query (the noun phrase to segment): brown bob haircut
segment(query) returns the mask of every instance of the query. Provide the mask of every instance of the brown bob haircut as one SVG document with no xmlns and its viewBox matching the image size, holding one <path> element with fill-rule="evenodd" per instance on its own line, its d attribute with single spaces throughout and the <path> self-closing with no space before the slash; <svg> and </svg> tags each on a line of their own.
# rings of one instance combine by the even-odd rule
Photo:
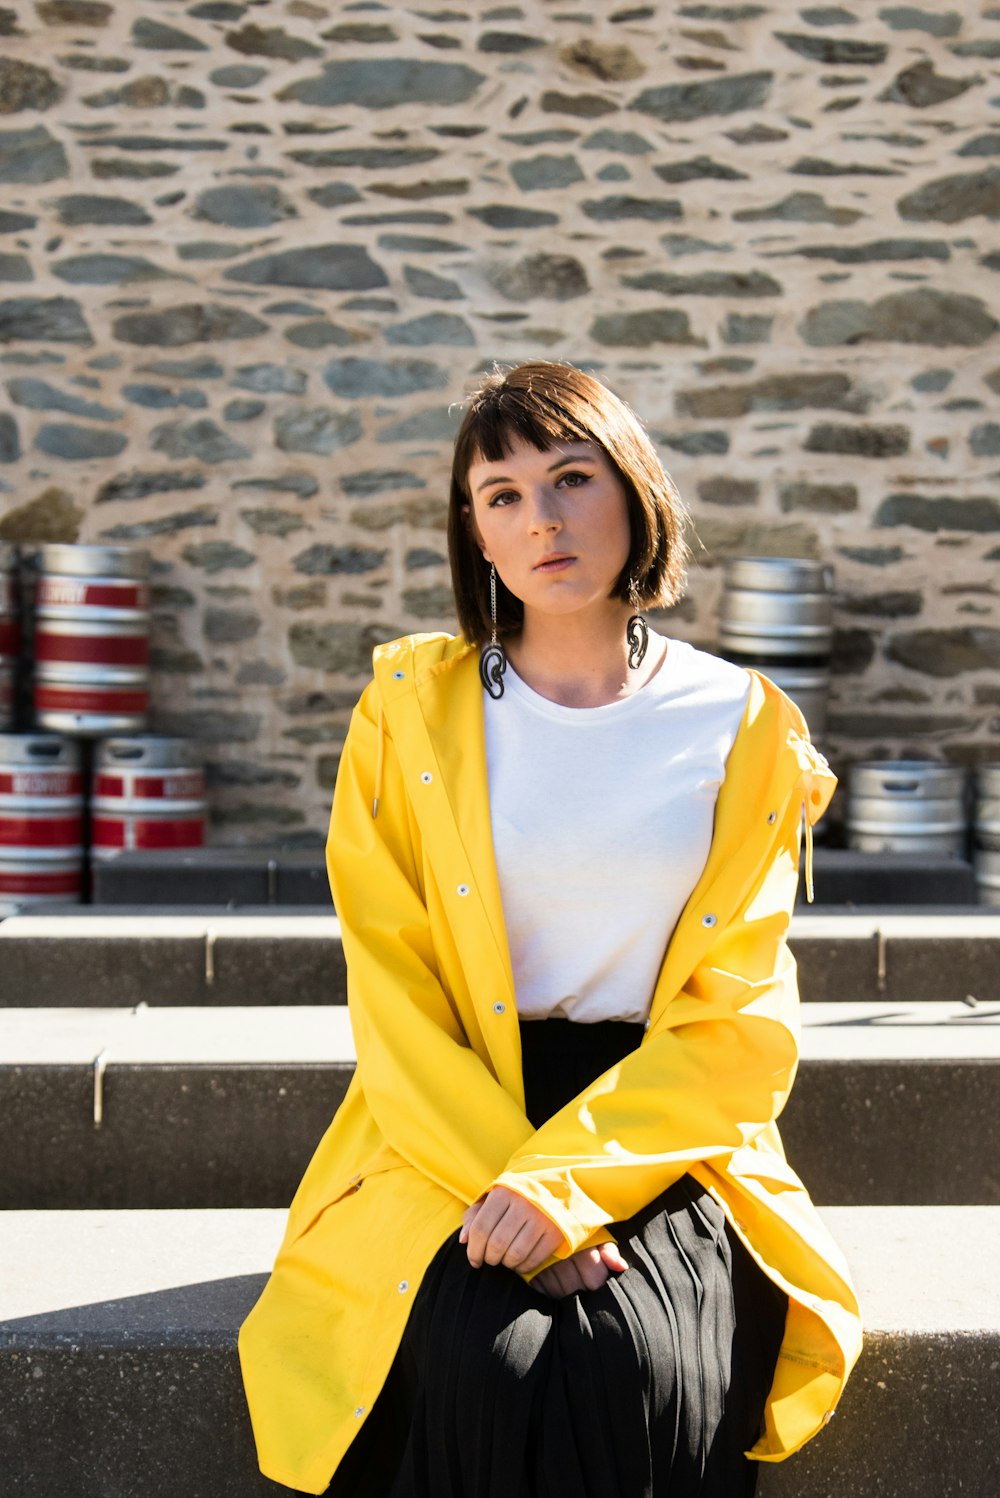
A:
<svg viewBox="0 0 1000 1498">
<path fill-rule="evenodd" d="M 448 544 L 457 613 L 463 636 L 481 646 L 491 635 L 489 569 L 477 542 L 467 475 L 474 461 L 499 462 L 518 438 L 544 452 L 559 442 L 586 441 L 603 449 L 624 487 L 631 531 L 631 551 L 610 595 L 637 609 L 670 605 L 678 600 L 683 585 L 686 547 L 683 537 L 684 507 L 638 418 L 628 405 L 592 376 L 564 362 L 530 361 L 505 370 L 497 366 L 470 397 L 455 444 L 450 490 Z M 523 605 L 497 578 L 497 634 L 517 632 L 523 620 Z"/>
</svg>

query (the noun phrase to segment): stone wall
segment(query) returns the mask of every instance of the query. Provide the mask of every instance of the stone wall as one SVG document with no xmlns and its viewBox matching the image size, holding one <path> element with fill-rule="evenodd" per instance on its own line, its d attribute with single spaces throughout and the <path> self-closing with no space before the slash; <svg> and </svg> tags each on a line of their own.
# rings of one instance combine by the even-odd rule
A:
<svg viewBox="0 0 1000 1498">
<path fill-rule="evenodd" d="M 0 536 L 145 543 L 155 554 L 155 727 L 202 738 L 212 768 L 214 839 L 234 843 L 321 836 L 344 725 L 376 640 L 452 623 L 443 531 L 453 403 L 493 358 L 562 357 L 597 371 L 644 416 L 691 508 L 695 552 L 688 593 L 668 627 L 699 643 L 714 639 L 721 559 L 740 550 L 828 558 L 836 569 L 838 637 L 832 721 L 825 745 L 839 765 L 865 755 L 913 751 L 969 760 L 1000 757 L 1000 454 L 997 218 L 1000 214 L 1000 4 L 754 4 L 460 5 L 0 0 Z"/>
</svg>

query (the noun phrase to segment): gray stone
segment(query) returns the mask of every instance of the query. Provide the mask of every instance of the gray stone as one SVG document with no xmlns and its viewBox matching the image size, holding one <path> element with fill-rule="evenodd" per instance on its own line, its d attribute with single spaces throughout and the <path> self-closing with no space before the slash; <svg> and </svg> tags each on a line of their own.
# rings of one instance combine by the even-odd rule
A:
<svg viewBox="0 0 1000 1498">
<path fill-rule="evenodd" d="M 905 493 L 891 494 L 882 502 L 875 514 L 874 523 L 876 527 L 908 526 L 925 531 L 963 531 L 987 533 L 1000 531 L 1000 500 L 988 495 L 959 498 L 948 496 L 932 497 Z"/>
<path fill-rule="evenodd" d="M 297 665 L 350 675 L 362 675 L 370 673 L 372 650 L 376 645 L 400 632 L 373 625 L 361 625 L 349 622 L 331 621 L 320 623 L 297 621 L 289 627 L 288 643 L 292 658 Z"/>
<path fill-rule="evenodd" d="M 943 261 L 950 260 L 951 250 L 947 242 L 909 239 L 887 239 L 860 245 L 847 245 L 829 244 L 804 246 L 788 252 L 804 258 L 826 259 L 845 264 L 864 264 L 882 261 L 904 261 L 927 258 Z"/>
<path fill-rule="evenodd" d="M 940 392 L 948 388 L 954 378 L 954 371 L 950 369 L 932 369 L 914 376 L 910 383 L 913 389 L 922 392 Z"/>
<path fill-rule="evenodd" d="M 388 278 L 363 247 L 358 245 L 328 243 L 305 248 L 280 251 L 226 270 L 223 274 L 225 279 L 253 285 L 276 285 L 328 290 L 365 290 L 388 285 Z"/>
<path fill-rule="evenodd" d="M 71 257 L 54 263 L 51 267 L 54 273 L 62 279 L 73 284 L 113 285 L 137 281 L 156 280 L 174 278 L 175 273 L 163 270 L 144 257 L 95 252 Z"/>
<path fill-rule="evenodd" d="M 292 160 L 303 165 L 325 169 L 355 167 L 371 171 L 403 168 L 436 160 L 442 153 L 435 147 L 379 147 L 363 146 L 347 148 L 323 149 L 308 148 L 291 151 L 287 153 Z"/>
<path fill-rule="evenodd" d="M 465 210 L 469 215 L 491 228 L 500 230 L 525 229 L 556 226 L 559 222 L 558 215 L 551 212 L 497 204 L 493 204 L 480 208 L 472 208 Z"/>
<path fill-rule="evenodd" d="M 440 313 L 431 313 L 388 328 L 385 334 L 388 344 L 410 346 L 422 346 L 434 344 L 469 347 L 474 346 L 476 340 L 472 330 L 464 319 L 454 314 Z"/>
<path fill-rule="evenodd" d="M 759 486 L 755 481 L 739 479 L 724 475 L 721 475 L 698 481 L 698 497 L 705 503 L 733 506 L 754 505 L 759 497 Z"/>
<path fill-rule="evenodd" d="M 249 23 L 239 30 L 227 33 L 225 39 L 228 46 L 243 55 L 260 56 L 291 62 L 321 56 L 324 49 L 291 34 L 281 27 L 265 28 Z"/>
<path fill-rule="evenodd" d="M 660 243 L 672 259 L 706 252 L 730 254 L 734 248 L 732 244 L 709 241 L 695 236 L 678 232 L 669 232 L 661 236 Z"/>
<path fill-rule="evenodd" d="M 160 646 L 152 646 L 150 652 L 150 665 L 153 671 L 175 674 L 184 674 L 197 675 L 205 669 L 205 664 L 201 656 L 196 651 L 183 649 L 176 650 Z"/>
<path fill-rule="evenodd" d="M 543 112 L 564 114 L 583 119 L 594 119 L 616 112 L 617 106 L 607 98 L 594 94 L 568 94 L 560 90 L 546 90 L 541 96 L 539 103 Z"/>
<path fill-rule="evenodd" d="M 217 709 L 202 708 L 188 712 L 161 709 L 157 714 L 158 730 L 167 735 L 195 739 L 200 742 L 224 745 L 240 742 L 253 742 L 259 737 L 261 722 L 260 714 L 228 712 Z"/>
<path fill-rule="evenodd" d="M 326 584 L 320 580 L 316 581 L 294 587 L 274 587 L 271 594 L 272 600 L 277 606 L 290 608 L 296 610 L 325 607 L 327 596 Z M 286 704 L 285 711 L 292 711 Z"/>
<path fill-rule="evenodd" d="M 56 180 L 69 175 L 69 164 L 62 144 L 42 125 L 0 132 L 0 184 L 39 184 Z"/>
<path fill-rule="evenodd" d="M 987 341 L 1000 326 L 979 298 L 922 287 L 915 290 L 889 294 L 871 303 L 853 300 L 827 302 L 809 311 L 799 325 L 799 333 L 807 343 L 820 347 L 883 341 L 939 346 L 977 346 Z"/>
<path fill-rule="evenodd" d="M 208 239 L 180 242 L 175 246 L 178 257 L 181 261 L 194 260 L 219 260 L 234 259 L 244 252 L 244 247 L 237 244 L 223 244 Z"/>
<path fill-rule="evenodd" d="M 64 89 L 46 69 L 23 60 L 9 57 L 0 57 L 0 114 L 16 113 L 27 109 L 43 111 L 48 109 L 61 98 Z"/>
<path fill-rule="evenodd" d="M 1000 167 L 988 167 L 979 172 L 963 173 L 936 179 L 906 195 L 897 202 L 897 210 L 901 217 L 910 220 L 935 220 L 947 223 L 956 223 L 973 216 L 982 215 L 992 220 L 1000 217 Z"/>
<path fill-rule="evenodd" d="M 454 595 L 450 586 L 437 585 L 428 587 L 404 589 L 402 595 L 403 606 L 408 616 L 420 619 L 453 619 L 455 615 Z"/>
<path fill-rule="evenodd" d="M 902 455 L 910 450 L 910 429 L 900 424 L 851 426 L 832 423 L 821 423 L 812 427 L 804 444 L 806 451 L 880 459 Z"/>
<path fill-rule="evenodd" d="M 208 47 L 200 39 L 167 24 L 146 18 L 141 18 L 133 23 L 131 35 L 132 42 L 134 46 L 160 51 L 208 51 Z"/>
<path fill-rule="evenodd" d="M 865 162 L 852 162 L 840 159 L 833 159 L 809 156 L 798 158 L 788 169 L 791 173 L 821 177 L 852 176 L 888 177 L 901 175 L 900 171 L 895 168 L 880 166 Z"/>
<path fill-rule="evenodd" d="M 244 569 L 253 565 L 257 559 L 254 553 L 226 541 L 209 541 L 195 545 L 190 545 L 184 548 L 181 555 L 184 561 L 210 574 L 231 569 Z"/>
<path fill-rule="evenodd" d="M 340 486 L 344 494 L 351 498 L 365 498 L 388 492 L 396 492 L 402 489 L 426 489 L 426 481 L 418 475 L 404 470 L 392 469 L 371 469 L 338 476 Z"/>
<path fill-rule="evenodd" d="M 318 492 L 318 481 L 310 474 L 299 472 L 291 472 L 270 478 L 253 478 L 236 480 L 231 486 L 235 490 L 246 489 L 277 493 L 291 493 L 302 499 L 310 498 Z"/>
<path fill-rule="evenodd" d="M 647 114 L 664 123 L 690 121 L 708 116 L 724 115 L 765 106 L 769 97 L 774 75 L 766 70 L 695 83 L 667 85 L 646 89 L 633 100 L 630 107 L 643 114 Z"/>
<path fill-rule="evenodd" d="M 113 12 L 113 5 L 97 0 L 37 0 L 35 7 L 39 17 L 48 26 L 81 26 L 102 27 L 106 26 Z"/>
<path fill-rule="evenodd" d="M 838 594 L 837 607 L 848 614 L 886 618 L 915 617 L 921 613 L 924 605 L 923 594 L 914 590 L 890 590 L 880 592 L 874 595 Z"/>
<path fill-rule="evenodd" d="M 0 233 L 7 233 L 16 234 L 32 229 L 37 226 L 38 220 L 36 216 L 30 214 L 10 212 L 0 209 Z"/>
<path fill-rule="evenodd" d="M 238 669 L 235 678 L 237 685 L 256 685 L 275 686 L 283 684 L 286 679 L 285 673 L 281 668 L 262 660 L 241 663 Z"/>
<path fill-rule="evenodd" d="M 266 362 L 237 368 L 230 383 L 238 388 L 250 390 L 261 394 L 280 393 L 298 395 L 304 393 L 307 383 L 307 377 L 304 371 L 284 364 Z"/>
<path fill-rule="evenodd" d="M 348 330 L 323 319 L 315 319 L 305 322 L 296 324 L 286 329 L 285 336 L 288 341 L 297 347 L 313 349 L 332 347 L 348 347 L 356 343 L 356 339 Z"/>
<path fill-rule="evenodd" d="M 325 544 L 314 544 L 291 559 L 296 572 L 311 575 L 361 574 L 376 570 L 384 563 L 387 553 L 383 550 L 348 545 L 340 546 Z"/>
<path fill-rule="evenodd" d="M 35 279 L 30 262 L 25 255 L 13 254 L 8 254 L 0 252 L 0 281 L 11 282 L 29 282 Z"/>
<path fill-rule="evenodd" d="M 926 629 L 893 635 L 884 647 L 889 658 L 919 672 L 941 678 L 950 678 L 969 670 L 995 669 L 1000 656 L 1000 629 L 983 627 L 966 627 L 945 630 Z"/>
<path fill-rule="evenodd" d="M 392 361 L 352 357 L 332 359 L 323 370 L 323 378 L 329 389 L 341 397 L 352 398 L 368 396 L 398 397 L 408 395 L 421 390 L 440 389 L 449 383 L 447 370 L 438 365 L 422 359 L 396 360 Z"/>
<path fill-rule="evenodd" d="M 851 38 L 835 38 L 777 31 L 773 34 L 792 52 L 809 60 L 835 66 L 869 66 L 881 64 L 887 58 L 888 48 L 884 43 L 862 41 Z"/>
<path fill-rule="evenodd" d="M 465 299 L 465 294 L 455 281 L 416 267 L 406 265 L 404 269 L 404 276 L 410 292 L 416 297 L 452 301 Z"/>
<path fill-rule="evenodd" d="M 994 38 L 984 38 L 955 44 L 950 50 L 957 57 L 976 57 L 994 60 L 1000 57 L 1000 39 Z M 983 81 L 977 78 L 976 82 Z"/>
<path fill-rule="evenodd" d="M 140 204 L 124 198 L 96 194 L 78 193 L 65 195 L 55 200 L 54 205 L 61 223 L 71 227 L 94 224 L 130 226 L 141 226 L 151 224 L 154 220 Z"/>
<path fill-rule="evenodd" d="M 271 508 L 241 509 L 240 516 L 256 534 L 283 537 L 305 527 L 306 522 L 297 513 Z"/>
<path fill-rule="evenodd" d="M 21 448 L 17 424 L 13 416 L 6 412 L 0 412 L 0 462 L 5 464 L 15 462 L 21 457 Z"/>
<path fill-rule="evenodd" d="M 569 155 L 559 156 L 541 154 L 534 157 L 512 162 L 509 169 L 514 182 L 523 191 L 558 191 L 584 180 L 584 176 L 574 156 Z"/>
<path fill-rule="evenodd" d="M 964 144 L 956 154 L 961 157 L 984 157 L 1000 155 L 1000 131 L 989 131 L 983 134 L 975 136 Z"/>
<path fill-rule="evenodd" d="M 147 365 L 139 366 L 139 372 L 174 378 L 202 380 L 220 379 L 225 372 L 223 365 L 218 361 L 209 357 L 193 357 L 188 359 L 170 360 L 156 360 Z"/>
<path fill-rule="evenodd" d="M 581 143 L 584 150 L 596 150 L 612 152 L 628 155 L 639 155 L 651 153 L 655 149 L 650 142 L 636 132 L 628 131 L 618 131 L 607 128 L 603 128 L 594 132 Z"/>
<path fill-rule="evenodd" d="M 326 407 L 312 407 L 296 406 L 276 417 L 274 425 L 274 438 L 277 448 L 287 452 L 305 452 L 326 455 L 358 440 L 362 434 L 362 424 L 356 411 L 338 412 Z"/>
<path fill-rule="evenodd" d="M 566 67 L 604 82 L 626 81 L 640 77 L 646 69 L 630 48 L 622 44 L 604 42 L 588 37 L 582 38 L 562 48 L 560 54 L 560 60 Z"/>
<path fill-rule="evenodd" d="M 77 301 L 73 301 L 68 297 L 12 297 L 0 302 L 0 343 L 30 342 L 39 343 L 79 343 L 90 346 L 94 341 Z"/>
<path fill-rule="evenodd" d="M 114 421 L 121 417 L 122 412 L 102 404 L 68 394 L 37 378 L 23 377 L 7 380 L 7 389 L 13 403 L 37 410 L 47 411 L 54 410 L 90 420 Z"/>
<path fill-rule="evenodd" d="M 795 192 L 773 204 L 759 209 L 738 210 L 732 215 L 736 222 L 755 222 L 772 220 L 813 223 L 851 224 L 863 216 L 859 210 L 843 208 L 831 208 L 820 194 L 809 192 Z"/>
<path fill-rule="evenodd" d="M 248 312 L 236 307 L 210 303 L 193 303 L 153 312 L 128 313 L 115 319 L 112 325 L 113 336 L 120 341 L 146 346 L 175 347 L 197 342 L 210 342 L 257 337 L 269 331 L 266 324 Z"/>
<path fill-rule="evenodd" d="M 616 194 L 600 199 L 583 201 L 582 208 L 587 217 L 598 222 L 616 222 L 630 220 L 643 220 L 651 222 L 671 221 L 683 218 L 683 208 L 679 200 L 644 198 L 623 194 Z"/>
<path fill-rule="evenodd" d="M 203 392 L 192 390 L 174 391 L 164 386 L 148 384 L 134 384 L 130 383 L 122 388 L 122 396 L 131 403 L 152 409 L 170 409 L 180 407 L 199 409 L 207 406 L 207 398 Z"/>
<path fill-rule="evenodd" d="M 204 488 L 206 484 L 206 477 L 198 471 L 164 470 L 144 472 L 134 470 L 104 482 L 98 489 L 95 502 L 100 503 L 123 500 L 141 500 L 156 494 L 197 490 Z"/>
<path fill-rule="evenodd" d="M 45 423 L 37 431 L 34 444 L 36 448 L 50 456 L 68 460 L 83 460 L 117 456 L 127 446 L 128 438 L 124 433 L 82 427 L 69 423 Z"/>
<path fill-rule="evenodd" d="M 656 175 L 667 183 L 677 183 L 705 179 L 713 179 L 731 181 L 748 179 L 748 174 L 726 163 L 718 162 L 707 156 L 702 155 L 685 160 L 656 165 L 652 168 Z"/>
<path fill-rule="evenodd" d="M 391 530 L 401 523 L 414 527 L 444 531 L 447 524 L 448 509 L 446 501 L 432 497 L 408 498 L 399 502 L 376 505 L 365 504 L 352 510 L 349 517 L 352 524 L 369 531 L 380 532 Z"/>
<path fill-rule="evenodd" d="M 243 228 L 267 227 L 297 215 L 295 209 L 275 184 L 252 184 L 238 185 L 228 184 L 223 186 L 206 189 L 200 194 L 192 211 L 192 217 L 228 227 Z"/>
<path fill-rule="evenodd" d="M 544 46 L 545 42 L 542 38 L 519 32 L 494 30 L 482 32 L 477 39 L 477 49 L 483 53 L 518 54 Z"/>
<path fill-rule="evenodd" d="M 830 5 L 802 9 L 799 13 L 801 19 L 814 26 L 821 27 L 833 27 L 857 24 L 857 17 L 842 7 Z"/>
<path fill-rule="evenodd" d="M 926 108 L 946 102 L 962 94 L 980 80 L 974 77 L 968 78 L 947 77 L 936 73 L 931 59 L 923 59 L 902 71 L 879 97 L 880 101 L 905 104 L 915 108 Z"/>
<path fill-rule="evenodd" d="M 354 22 L 336 25 L 320 33 L 325 41 L 348 42 L 358 42 L 368 45 L 376 45 L 398 40 L 398 34 L 391 26 L 381 23 Z"/>
<path fill-rule="evenodd" d="M 800 482 L 781 484 L 779 492 L 780 505 L 783 511 L 803 510 L 820 514 L 840 514 L 852 512 L 858 508 L 858 491 L 855 485 L 847 483 L 839 484 Z"/>
<path fill-rule="evenodd" d="M 983 457 L 989 457 L 1000 456 L 1000 424 L 993 422 L 987 422 L 974 427 L 970 435 L 969 442 L 971 452 L 976 456 Z"/>
<path fill-rule="evenodd" d="M 144 161 L 131 161 L 125 158 L 102 158 L 91 161 L 91 170 L 94 177 L 99 180 L 119 178 L 123 179 L 146 180 L 176 174 L 180 169 L 178 164 L 148 160 Z"/>
<path fill-rule="evenodd" d="M 218 522 L 218 513 L 214 508 L 203 506 L 140 522 L 118 524 L 100 531 L 102 539 L 117 541 L 133 541 L 158 536 L 177 534 L 184 529 L 214 527 Z M 214 545 L 221 545 L 224 543 L 210 543 Z"/>
<path fill-rule="evenodd" d="M 918 30 L 937 37 L 950 37 L 959 33 L 963 18 L 958 11 L 932 11 L 910 5 L 894 5 L 880 8 L 878 17 L 894 31 Z"/>
<path fill-rule="evenodd" d="M 485 79 L 483 74 L 464 64 L 425 61 L 409 58 L 382 57 L 378 59 L 356 59 L 324 63 L 322 74 L 298 80 L 279 91 L 277 97 L 281 102 L 294 101 L 314 107 L 334 109 L 353 105 L 378 110 L 404 105 L 408 110 L 419 104 L 442 105 L 464 103 L 472 99 Z"/>
<path fill-rule="evenodd" d="M 239 422 L 250 421 L 261 415 L 267 408 L 265 401 L 247 398 L 238 398 L 227 402 L 222 413 L 224 420 L 231 422 Z"/>
<path fill-rule="evenodd" d="M 884 567 L 892 566 L 904 559 L 905 553 L 902 547 L 896 546 L 887 546 L 883 547 L 842 547 L 838 548 L 839 553 L 849 559 L 865 565 Z"/>
<path fill-rule="evenodd" d="M 250 457 L 250 450 L 234 440 L 209 418 L 204 417 L 188 421 L 181 420 L 163 423 L 154 428 L 150 435 L 150 442 L 153 449 L 174 458 L 194 457 L 206 463 L 212 464 Z"/>
<path fill-rule="evenodd" d="M 848 375 L 840 372 L 802 372 L 765 376 L 751 384 L 679 390 L 674 397 L 678 414 L 700 418 L 717 419 L 743 416 L 755 412 L 793 411 L 815 407 L 854 411 L 864 409 L 864 400 L 854 389 Z"/>
<path fill-rule="evenodd" d="M 725 343 L 738 345 L 761 343 L 770 341 L 773 318 L 765 315 L 729 313 L 724 320 L 720 332 Z"/>
<path fill-rule="evenodd" d="M 623 284 L 641 290 L 653 290 L 668 296 L 724 296 L 742 298 L 756 298 L 783 295 L 781 284 L 761 271 L 731 272 L 704 272 L 688 275 L 654 271 L 622 278 Z"/>
<path fill-rule="evenodd" d="M 835 676 L 860 674 L 867 670 L 875 657 L 875 643 L 868 631 L 857 628 L 835 628 L 832 643 L 830 661 L 831 671 Z"/>
<path fill-rule="evenodd" d="M 690 457 L 717 455 L 724 455 L 729 451 L 730 441 L 729 434 L 721 430 L 707 429 L 699 431 L 680 433 L 669 432 L 656 434 L 655 440 L 676 451 Z"/>
<path fill-rule="evenodd" d="M 262 621 L 258 612 L 252 609 L 228 609 L 217 607 L 207 607 L 203 614 L 203 631 L 206 640 L 214 644 L 225 643 L 237 643 L 254 637 L 260 630 Z"/>
<path fill-rule="evenodd" d="M 512 264 L 498 265 L 487 269 L 487 277 L 491 285 L 507 299 L 521 303 L 534 298 L 564 301 L 589 293 L 589 287 L 585 269 L 577 259 L 569 255 L 540 252 L 525 256 Z"/>
<path fill-rule="evenodd" d="M 408 571 L 415 571 L 447 564 L 447 557 L 439 552 L 426 548 L 419 547 L 408 549 L 405 558 L 405 565 Z"/>
<path fill-rule="evenodd" d="M 463 247 L 457 243 L 427 236 L 422 236 L 400 233 L 384 233 L 378 236 L 377 244 L 380 249 L 415 254 L 445 254 L 457 252 Z"/>
<path fill-rule="evenodd" d="M 253 88 L 267 76 L 267 68 L 260 66 L 235 64 L 220 67 L 209 73 L 209 81 L 216 86 L 241 90 Z"/>
<path fill-rule="evenodd" d="M 455 435 L 461 418 L 459 411 L 451 407 L 440 407 L 423 410 L 379 430 L 378 437 L 380 441 L 392 442 L 431 441 L 435 442 L 451 440 Z"/>
<path fill-rule="evenodd" d="M 599 344 L 609 347 L 626 347 L 643 348 L 663 343 L 690 345 L 698 345 L 702 342 L 691 334 L 688 316 L 685 312 L 669 308 L 655 308 L 643 311 L 608 314 L 596 318 L 591 325 L 589 336 Z"/>
</svg>

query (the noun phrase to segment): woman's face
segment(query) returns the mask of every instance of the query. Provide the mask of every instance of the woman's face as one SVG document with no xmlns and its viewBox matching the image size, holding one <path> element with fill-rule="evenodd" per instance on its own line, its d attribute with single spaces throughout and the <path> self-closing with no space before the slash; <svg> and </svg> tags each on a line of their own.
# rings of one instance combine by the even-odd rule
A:
<svg viewBox="0 0 1000 1498">
<path fill-rule="evenodd" d="M 470 466 L 468 477 L 474 532 L 487 562 L 492 562 L 505 585 L 524 605 L 525 614 L 570 614 L 581 610 L 622 609 L 622 603 L 609 596 L 628 558 L 631 546 L 631 531 L 624 485 L 602 447 L 590 442 L 571 440 L 542 451 L 516 437 L 498 463 L 480 459 Z"/>
</svg>

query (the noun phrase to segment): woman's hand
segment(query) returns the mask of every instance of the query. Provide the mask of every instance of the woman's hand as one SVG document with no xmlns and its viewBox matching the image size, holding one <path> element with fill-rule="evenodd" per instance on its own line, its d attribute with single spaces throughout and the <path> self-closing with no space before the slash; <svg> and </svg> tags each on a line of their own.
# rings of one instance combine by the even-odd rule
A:
<svg viewBox="0 0 1000 1498">
<path fill-rule="evenodd" d="M 525 1198 L 505 1187 L 497 1186 L 466 1209 L 458 1241 L 467 1245 L 469 1263 L 475 1269 L 485 1264 L 504 1266 L 526 1274 L 537 1268 L 564 1242 L 562 1233 L 545 1213 Z"/>
<path fill-rule="evenodd" d="M 532 1283 L 552 1298 L 563 1298 L 582 1291 L 591 1291 L 601 1288 L 614 1273 L 622 1273 L 628 1266 L 615 1245 L 609 1241 L 596 1248 L 586 1248 L 546 1268 L 536 1275 Z"/>
</svg>

